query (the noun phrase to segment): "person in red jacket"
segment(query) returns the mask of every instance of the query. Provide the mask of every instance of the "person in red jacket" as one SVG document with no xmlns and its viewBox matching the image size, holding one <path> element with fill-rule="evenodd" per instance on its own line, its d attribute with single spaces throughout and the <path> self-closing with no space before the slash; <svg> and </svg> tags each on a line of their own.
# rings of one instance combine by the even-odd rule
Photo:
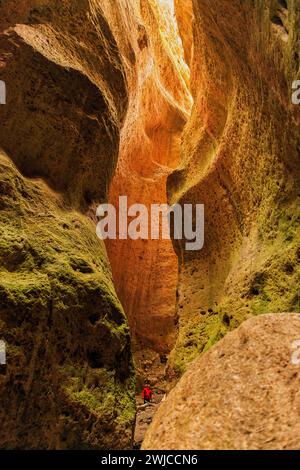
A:
<svg viewBox="0 0 300 470">
<path fill-rule="evenodd" d="M 151 403 L 152 399 L 152 391 L 149 385 L 150 384 L 146 384 L 144 388 L 143 389 L 142 393 L 142 397 L 144 401 L 144 404 L 149 403 Z"/>
</svg>

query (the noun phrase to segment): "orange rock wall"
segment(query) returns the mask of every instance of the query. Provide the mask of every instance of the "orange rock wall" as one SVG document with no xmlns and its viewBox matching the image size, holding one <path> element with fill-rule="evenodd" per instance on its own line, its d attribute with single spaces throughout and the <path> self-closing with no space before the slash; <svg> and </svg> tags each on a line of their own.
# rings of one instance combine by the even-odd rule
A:
<svg viewBox="0 0 300 470">
<path fill-rule="evenodd" d="M 194 47 L 193 26 L 194 21 L 193 0 L 174 0 L 175 12 L 179 30 L 180 35 L 183 44 L 186 63 L 190 66 L 191 65 Z"/>
<path fill-rule="evenodd" d="M 117 169 L 110 191 L 110 202 L 117 206 L 119 196 L 128 196 L 128 204 L 143 203 L 150 209 L 151 204 L 167 203 L 166 184 L 167 177 L 179 163 L 180 136 L 189 114 L 192 102 L 188 88 L 189 80 L 189 70 L 184 61 L 182 45 L 174 18 L 167 2 L 145 0 L 135 3 L 135 23 L 132 27 L 134 37 L 133 44 L 136 62 L 127 72 L 130 102 L 126 121 L 121 134 L 121 147 Z M 134 342 L 136 348 L 148 346 L 159 352 L 168 352 L 173 344 L 175 328 L 175 309 L 178 272 L 178 263 L 171 241 L 136 241 L 126 240 L 106 243 L 111 263 L 116 290 L 128 317 Z"/>
</svg>

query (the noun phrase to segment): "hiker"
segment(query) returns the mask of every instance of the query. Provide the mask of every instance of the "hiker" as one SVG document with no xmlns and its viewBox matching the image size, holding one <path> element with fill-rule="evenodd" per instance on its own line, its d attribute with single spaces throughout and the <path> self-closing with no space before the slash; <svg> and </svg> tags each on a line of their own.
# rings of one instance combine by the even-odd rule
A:
<svg viewBox="0 0 300 470">
<path fill-rule="evenodd" d="M 151 403 L 152 399 L 152 390 L 151 390 L 149 385 L 147 383 L 143 389 L 142 393 L 142 397 L 144 400 L 144 404 L 149 403 Z"/>
</svg>

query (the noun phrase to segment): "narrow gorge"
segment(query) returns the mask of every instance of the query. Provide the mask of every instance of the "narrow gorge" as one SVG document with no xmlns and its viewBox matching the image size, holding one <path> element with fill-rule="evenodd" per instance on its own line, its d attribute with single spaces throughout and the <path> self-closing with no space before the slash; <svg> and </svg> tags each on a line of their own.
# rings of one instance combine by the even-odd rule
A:
<svg viewBox="0 0 300 470">
<path fill-rule="evenodd" d="M 0 361 L 0 449 L 84 450 L 175 449 L 300 449 L 300 289 L 300 0 L 0 0 L 0 137 L 0 353 L 5 350 L 5 360 Z M 187 250 L 186 239 L 132 239 L 122 236 L 103 241 L 96 236 L 97 206 L 108 203 L 118 211 L 121 198 L 126 196 L 128 206 L 143 204 L 150 214 L 152 205 L 205 205 L 205 241 L 202 250 Z M 153 403 L 144 405 L 140 394 L 146 382 L 154 391 Z"/>
</svg>

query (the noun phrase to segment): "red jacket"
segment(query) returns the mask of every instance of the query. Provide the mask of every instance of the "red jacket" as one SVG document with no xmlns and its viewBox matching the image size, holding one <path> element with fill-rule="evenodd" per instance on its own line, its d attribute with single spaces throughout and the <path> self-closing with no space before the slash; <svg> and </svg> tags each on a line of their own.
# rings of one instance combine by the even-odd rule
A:
<svg viewBox="0 0 300 470">
<path fill-rule="evenodd" d="M 149 387 L 145 387 L 142 392 L 142 397 L 143 399 L 147 399 L 151 400 L 152 396 L 152 392 L 150 388 Z"/>
</svg>

